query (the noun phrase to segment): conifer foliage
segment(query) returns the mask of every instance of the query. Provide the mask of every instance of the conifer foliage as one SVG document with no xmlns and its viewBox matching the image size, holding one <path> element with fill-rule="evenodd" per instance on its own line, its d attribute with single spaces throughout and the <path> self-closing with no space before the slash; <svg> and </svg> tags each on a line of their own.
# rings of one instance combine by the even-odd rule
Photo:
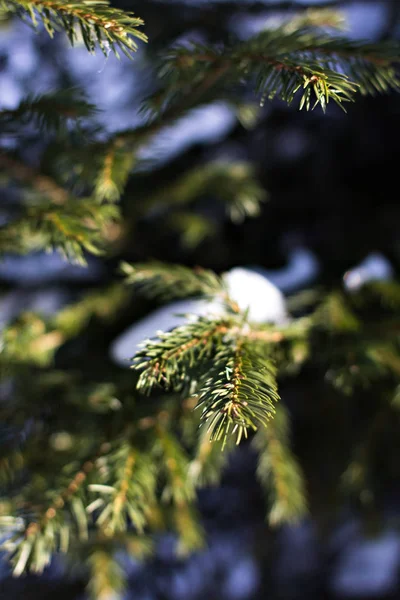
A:
<svg viewBox="0 0 400 600">
<path fill-rule="evenodd" d="M 285 323 L 255 323 L 231 296 L 223 276 L 210 270 L 155 262 L 132 264 L 125 260 L 120 266 L 118 282 L 106 289 L 90 291 L 51 317 L 25 312 L 2 328 L 0 359 L 2 384 L 13 390 L 0 404 L 1 420 L 8 432 L 0 446 L 0 479 L 3 491 L 0 507 L 1 541 L 17 576 L 29 571 L 41 574 L 55 554 L 68 554 L 73 561 L 84 555 L 92 598 L 118 597 L 124 588 L 124 573 L 116 558 L 121 547 L 137 558 L 150 555 L 155 533 L 166 529 L 177 533 L 179 553 L 199 549 L 205 541 L 196 506 L 196 488 L 219 482 L 226 461 L 239 443 L 247 437 L 259 456 L 257 475 L 266 497 L 266 517 L 272 526 L 304 517 L 308 507 L 305 476 L 291 447 L 289 410 L 279 396 L 279 383 L 312 364 L 324 379 L 347 396 L 380 382 L 379 410 L 390 415 L 399 405 L 400 343 L 397 315 L 400 308 L 400 285 L 396 282 L 370 284 L 356 291 L 321 290 L 305 299 L 302 295 L 288 299 L 290 314 Z M 120 200 L 141 159 L 140 150 L 161 131 L 205 103 L 222 99 L 232 104 L 239 118 L 251 92 L 260 104 L 275 98 L 308 110 L 319 108 L 326 111 L 333 102 L 343 108 L 360 94 L 376 94 L 398 89 L 399 45 L 392 41 L 378 44 L 353 42 L 338 34 L 343 20 L 333 11 L 312 11 L 244 40 L 232 39 L 225 45 L 173 44 L 155 63 L 156 86 L 143 103 L 143 123 L 136 128 L 109 133 L 96 124 L 97 108 L 76 89 L 28 97 L 15 108 L 0 110 L 0 166 L 2 190 L 17 197 L 17 205 L 0 229 L 0 250 L 3 255 L 55 249 L 69 261 L 84 265 L 90 253 L 112 255 L 125 232 Z M 105 327 L 138 297 L 160 304 L 183 298 L 200 298 L 218 305 L 218 313 L 199 317 L 188 315 L 185 323 L 145 341 L 137 353 L 132 349 L 132 370 L 126 371 L 110 366 L 90 373 L 63 367 L 56 357 L 70 341 L 89 331 L 93 322 Z M 143 52 L 146 28 L 139 16 L 112 7 L 107 1 L 3 0 L 0 7 L 6 15 L 27 20 L 43 35 L 66 35 L 72 45 L 83 42 L 89 51 L 122 52 L 132 58 L 139 45 Z M 201 193 L 213 193 L 234 221 L 256 216 L 265 197 L 251 166 L 244 162 L 232 163 L 209 162 L 187 171 L 174 183 L 135 199 L 134 220 L 169 207 L 194 244 L 212 224 L 205 221 L 199 234 L 193 202 Z M 355 449 L 344 478 L 350 494 L 360 494 L 368 483 L 366 453 Z M 42 141 L 43 155 L 31 163 L 24 148 L 33 137 Z"/>
<path fill-rule="evenodd" d="M 130 56 L 137 48 L 136 38 L 146 42 L 146 36 L 138 28 L 143 25 L 143 21 L 130 13 L 111 7 L 107 1 L 102 0 L 98 1 L 86 0 L 79 2 L 62 2 L 58 0 L 45 0 L 13 1 L 3 0 L 0 6 L 6 11 L 13 11 L 19 16 L 30 21 L 35 28 L 40 22 L 51 37 L 59 30 L 65 31 L 71 44 L 75 43 L 80 35 L 89 52 L 94 52 L 98 45 L 107 56 L 109 49 L 117 53 L 117 47 Z"/>
</svg>

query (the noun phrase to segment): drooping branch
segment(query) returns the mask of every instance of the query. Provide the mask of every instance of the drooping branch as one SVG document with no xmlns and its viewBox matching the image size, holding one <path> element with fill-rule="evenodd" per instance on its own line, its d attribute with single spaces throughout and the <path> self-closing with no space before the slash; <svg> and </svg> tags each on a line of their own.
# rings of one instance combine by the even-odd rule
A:
<svg viewBox="0 0 400 600">
<path fill-rule="evenodd" d="M 210 433 L 211 439 L 226 441 L 228 435 L 236 435 L 237 443 L 247 434 L 248 430 L 257 430 L 258 425 L 266 426 L 269 420 L 275 414 L 275 404 L 279 399 L 275 374 L 275 368 L 271 359 L 266 352 L 259 354 L 256 348 L 251 348 L 244 339 L 238 338 L 234 343 L 228 344 L 220 349 L 215 356 L 211 368 L 200 381 L 198 395 L 198 406 L 202 411 L 202 419 Z"/>
</svg>

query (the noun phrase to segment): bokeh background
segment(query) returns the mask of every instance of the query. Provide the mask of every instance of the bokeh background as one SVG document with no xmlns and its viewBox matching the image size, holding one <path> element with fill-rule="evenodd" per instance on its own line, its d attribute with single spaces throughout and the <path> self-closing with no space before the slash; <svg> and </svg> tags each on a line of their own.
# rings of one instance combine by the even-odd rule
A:
<svg viewBox="0 0 400 600">
<path fill-rule="evenodd" d="M 346 114 L 333 105 L 324 116 L 319 109 L 306 114 L 275 100 L 261 109 L 256 127 L 246 127 L 223 101 L 202 107 L 156 137 L 143 149 L 141 166 L 131 177 L 122 200 L 127 224 L 137 203 L 155 188 L 162 189 L 187 170 L 211 160 L 250 161 L 268 197 L 259 217 L 233 224 L 211 194 L 197 199 L 192 210 L 210 225 L 185 234 L 185 223 L 166 208 L 137 218 L 111 257 L 90 259 L 87 269 L 66 265 L 57 254 L 37 254 L 26 257 L 7 257 L 0 265 L 0 324 L 26 309 L 52 314 L 87 290 L 111 282 L 120 259 L 139 261 L 154 258 L 223 271 L 239 265 L 259 265 L 275 273 L 293 274 L 286 291 L 294 291 L 312 285 L 343 281 L 344 274 L 372 254 L 385 258 L 398 276 L 400 264 L 400 211 L 398 198 L 400 96 L 395 94 L 357 99 Z M 293 419 L 293 442 L 307 476 L 312 508 L 311 516 L 299 524 L 271 531 L 265 523 L 265 502 L 254 476 L 257 461 L 246 443 L 235 452 L 219 487 L 200 491 L 201 514 L 208 534 L 208 548 L 184 561 L 175 557 L 170 536 L 161 536 L 154 559 L 143 565 L 129 561 L 130 587 L 126 597 L 138 600 L 301 600 L 400 599 L 400 536 L 397 527 L 400 516 L 400 471 L 391 464 L 377 508 L 338 502 L 338 485 L 354 430 L 347 400 L 328 390 L 309 370 L 282 390 Z M 400 35 L 400 1 L 238 0 L 160 0 L 124 1 L 112 3 L 143 16 L 150 42 L 132 61 L 99 54 L 90 57 L 84 47 L 70 48 L 61 35 L 52 40 L 18 21 L 0 23 L 0 108 L 14 108 L 26 94 L 79 86 L 100 109 L 96 120 L 110 132 L 140 124 L 144 117 L 140 110 L 141 101 L 153 85 L 148 67 L 155 55 L 177 40 L 225 41 L 233 34 L 246 38 L 272 21 L 318 5 L 342 10 L 352 39 L 376 40 L 395 38 Z M 0 599 L 84 599 L 83 581 L 56 561 L 43 576 L 12 580 L 5 566 L 0 575 Z M 111 325 L 94 331 L 68 346 L 60 360 L 67 364 L 84 358 L 95 370 L 109 359 L 109 345 L 126 327 L 152 307 L 135 304 Z M 390 462 L 390 448 L 383 448 L 376 468 Z M 31 143 L 26 152 L 40 151 L 40 140 Z"/>
</svg>

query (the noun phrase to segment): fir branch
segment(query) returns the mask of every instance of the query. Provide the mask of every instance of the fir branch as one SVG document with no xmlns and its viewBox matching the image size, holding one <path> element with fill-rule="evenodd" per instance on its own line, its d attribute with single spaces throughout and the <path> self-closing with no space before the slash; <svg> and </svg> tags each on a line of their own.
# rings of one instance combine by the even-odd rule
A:
<svg viewBox="0 0 400 600">
<path fill-rule="evenodd" d="M 136 141 L 136 137 L 131 130 L 116 133 L 111 135 L 105 140 L 106 133 L 98 128 L 93 131 L 94 135 L 89 140 L 85 138 L 85 143 L 72 145 L 68 147 L 58 146 L 55 166 L 60 175 L 65 174 L 75 179 L 77 187 L 87 190 L 91 190 L 91 195 L 98 203 L 105 202 L 116 202 L 122 194 L 130 174 L 135 164 L 137 151 L 139 145 Z M 85 135 L 89 131 L 85 129 Z M 98 136 L 100 132 L 102 139 Z"/>
<path fill-rule="evenodd" d="M 119 219 L 119 208 L 108 204 L 99 204 L 90 198 L 76 198 L 51 178 L 9 156 L 0 150 L 0 169 L 22 186 L 26 195 L 31 194 L 36 202 L 25 208 L 25 213 L 0 228 L 0 248 L 2 252 L 25 252 L 41 248 L 58 250 L 70 261 L 86 265 L 84 251 L 99 254 L 107 240 L 107 229 Z"/>
<path fill-rule="evenodd" d="M 254 438 L 254 445 L 259 453 L 259 461 L 257 469 L 257 475 L 269 499 L 270 506 L 268 512 L 268 520 L 271 525 L 276 525 L 286 522 L 297 521 L 307 513 L 307 506 L 304 487 L 304 482 L 300 467 L 290 449 L 289 438 L 289 417 L 286 409 L 281 403 L 277 406 L 275 416 L 268 426 L 259 428 Z"/>
<path fill-rule="evenodd" d="M 351 101 L 358 89 L 363 93 L 386 92 L 400 87 L 395 68 L 399 60 L 398 44 L 390 43 L 382 45 L 353 42 L 343 38 L 330 38 L 309 27 L 289 32 L 283 26 L 272 30 L 267 30 L 247 41 L 234 44 L 221 49 L 195 45 L 190 48 L 181 46 L 174 48 L 166 58 L 161 70 L 165 83 L 164 88 L 151 100 L 155 114 L 168 115 L 178 107 L 180 102 L 186 103 L 186 108 L 192 106 L 213 87 L 215 97 L 227 97 L 231 86 L 240 82 L 255 83 L 255 91 L 263 98 L 272 99 L 277 96 L 290 105 L 296 95 L 300 96 L 299 106 L 308 110 L 319 104 L 324 111 L 330 99 L 343 107 L 344 102 Z"/>
<path fill-rule="evenodd" d="M 202 420 L 210 433 L 211 440 L 221 440 L 225 443 L 228 436 L 236 434 L 236 442 L 239 443 L 242 437 L 247 435 L 248 429 L 257 430 L 258 425 L 266 426 L 275 412 L 275 402 L 279 400 L 275 375 L 275 369 L 270 358 L 264 349 L 264 354 L 259 353 L 257 348 L 239 338 L 232 343 L 226 343 L 213 358 L 213 363 L 209 371 L 202 379 L 199 384 L 198 396 L 199 400 L 198 406 L 202 411 Z"/>
<path fill-rule="evenodd" d="M 95 207 L 92 201 L 88 199 L 69 203 L 65 210 L 60 213 L 53 211 L 45 212 L 31 210 L 33 221 L 38 223 L 39 230 L 47 235 L 49 246 L 58 250 L 70 261 L 85 265 L 84 250 L 94 254 L 101 254 L 107 239 L 106 231 L 109 226 L 117 221 L 119 217 L 119 211 L 117 207 L 105 204 Z"/>
<path fill-rule="evenodd" d="M 187 374 L 203 361 L 209 359 L 216 350 L 217 345 L 222 342 L 223 337 L 229 330 L 230 322 L 226 319 L 221 318 L 217 319 L 205 318 L 200 317 L 193 322 L 189 322 L 166 333 L 160 332 L 159 340 L 149 340 L 141 351 L 136 353 L 133 359 L 133 368 L 140 371 L 137 389 L 148 394 L 157 386 L 162 386 L 167 389 L 181 389 L 186 379 Z"/>
<path fill-rule="evenodd" d="M 125 262 L 121 264 L 120 269 L 125 278 L 126 283 L 133 286 L 134 290 L 148 297 L 164 301 L 170 300 L 175 298 L 195 296 L 226 297 L 226 288 L 221 278 L 211 271 L 200 267 L 193 269 L 184 266 L 157 262 L 130 264 Z"/>
<path fill-rule="evenodd" d="M 88 508 L 89 513 L 93 510 L 97 510 L 96 524 L 107 537 L 112 537 L 118 532 L 126 531 L 130 521 L 137 532 L 142 533 L 147 521 L 148 504 L 155 503 L 155 497 L 157 481 L 155 467 L 150 458 L 137 450 L 130 443 L 126 442 L 103 458 L 106 467 L 104 479 L 90 486 L 88 490 L 99 494 L 98 498 L 94 500 Z"/>
<path fill-rule="evenodd" d="M 147 37 L 138 28 L 143 25 L 143 21 L 131 12 L 127 12 L 110 6 L 109 0 L 80 0 L 76 2 L 63 2 L 59 0 L 2 0 L 0 4 L 1 8 L 21 16 L 31 22 L 34 27 L 38 27 L 39 21 L 52 38 L 57 30 L 65 31 L 72 46 L 79 40 L 78 31 L 89 52 L 93 53 L 98 45 L 107 57 L 109 48 L 118 56 L 117 48 L 120 48 L 129 58 L 138 48 L 135 38 L 141 41 L 147 41 Z"/>
<path fill-rule="evenodd" d="M 81 91 L 76 89 L 60 90 L 45 94 L 28 96 L 14 109 L 0 110 L 0 124 L 4 132 L 31 123 L 38 127 L 42 132 L 49 131 L 55 131 L 59 133 L 64 130 L 69 120 L 73 121 L 76 127 L 81 119 L 93 117 L 97 112 L 95 105 L 89 103 Z M 43 184 L 48 191 L 50 183 L 46 177 L 35 174 L 43 188 Z M 17 173 L 18 165 L 9 160 L 7 167 Z M 0 156 L 0 165 L 5 159 Z"/>
<path fill-rule="evenodd" d="M 81 265 L 86 265 L 85 251 L 94 254 L 102 254 L 104 246 L 107 242 L 107 229 L 119 218 L 119 212 L 116 206 L 107 204 L 98 206 L 90 199 L 71 199 L 66 206 L 60 210 L 45 203 L 39 206 L 34 206 L 26 208 L 24 216 L 12 221 L 0 229 L 0 247 L 3 252 L 24 252 L 41 249 L 59 251 L 68 261 Z"/>
<path fill-rule="evenodd" d="M 90 198 L 76 198 L 51 178 L 37 170 L 0 151 L 0 170 L 23 187 L 26 195 L 31 194 L 37 203 L 25 208 L 25 214 L 3 226 L 0 230 L 0 247 L 2 252 L 26 252 L 37 248 L 57 249 L 70 260 L 85 265 L 84 250 L 98 254 L 107 240 L 107 228 L 119 218 L 118 207 L 107 204 L 100 205 Z"/>
<path fill-rule="evenodd" d="M 79 539 L 87 539 L 88 529 L 87 517 L 82 497 L 83 488 L 87 487 L 88 478 L 95 465 L 94 459 L 88 459 L 75 469 L 72 477 L 63 472 L 58 478 L 58 486 L 50 492 L 54 499 L 48 504 L 42 504 L 38 507 L 33 507 L 33 516 L 16 523 L 14 537 L 3 546 L 11 554 L 10 559 L 14 566 L 14 573 L 17 577 L 27 570 L 40 574 L 50 562 L 52 555 L 58 551 L 67 552 L 69 546 L 71 523 L 68 523 L 67 512 L 72 519 Z M 43 488 L 39 492 L 43 496 Z M 102 447 L 98 452 L 102 453 Z"/>
<path fill-rule="evenodd" d="M 306 19 L 300 28 L 291 27 L 289 22 L 274 30 L 268 30 L 245 42 L 237 42 L 222 49 L 197 45 L 174 47 L 163 60 L 160 70 L 161 88 L 144 103 L 143 110 L 150 115 L 149 121 L 137 129 L 118 132 L 107 143 L 108 164 L 112 164 L 114 155 L 120 157 L 115 165 L 115 180 L 106 174 L 111 170 L 105 168 L 105 175 L 99 172 L 99 182 L 108 180 L 109 192 L 113 197 L 120 194 L 133 160 L 132 155 L 140 146 L 165 126 L 171 123 L 199 104 L 220 98 L 230 100 L 232 96 L 232 88 L 237 98 L 237 85 L 246 83 L 253 86 L 262 99 L 278 97 L 290 104 L 299 95 L 299 106 L 309 109 L 318 104 L 325 110 L 330 99 L 342 106 L 345 102 L 352 101 L 358 89 L 362 93 L 380 93 L 400 88 L 395 68 L 399 61 L 399 49 L 397 43 L 371 44 L 350 41 L 344 38 L 324 36 L 314 25 L 319 22 Z M 122 162 L 125 153 L 128 166 L 118 172 L 118 162 Z"/>
<path fill-rule="evenodd" d="M 322 39 L 316 40 L 315 47 L 311 44 L 303 51 L 313 53 L 322 64 L 331 65 L 335 70 L 347 73 L 350 79 L 357 85 L 360 92 L 364 95 L 382 93 L 400 89 L 400 81 L 397 74 L 397 67 L 400 61 L 399 56 L 399 46 L 394 42 L 389 42 L 377 44 L 356 42 L 351 42 L 343 38 Z"/>
</svg>

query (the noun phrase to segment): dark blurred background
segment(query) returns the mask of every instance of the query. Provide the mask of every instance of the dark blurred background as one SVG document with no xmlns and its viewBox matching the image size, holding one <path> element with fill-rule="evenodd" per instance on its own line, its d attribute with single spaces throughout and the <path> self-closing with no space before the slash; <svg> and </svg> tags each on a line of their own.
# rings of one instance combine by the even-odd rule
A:
<svg viewBox="0 0 400 600">
<path fill-rule="evenodd" d="M 138 222 L 112 257 L 89 260 L 89 268 L 68 267 L 55 254 L 6 259 L 0 266 L 0 322 L 26 308 L 52 313 L 90 287 L 101 286 L 113 279 L 119 259 L 138 261 L 154 258 L 191 265 L 198 264 L 221 271 L 240 265 L 259 265 L 272 270 L 286 269 L 294 248 L 305 247 L 313 253 L 320 267 L 314 284 L 341 283 L 344 273 L 374 252 L 383 255 L 398 276 L 400 264 L 398 181 L 400 116 L 400 96 L 394 93 L 385 96 L 362 98 L 344 112 L 332 105 L 325 116 L 319 109 L 307 114 L 276 100 L 265 104 L 255 128 L 244 128 L 228 105 L 222 102 L 206 105 L 161 134 L 142 151 L 147 163 L 131 177 L 122 201 L 128 219 L 134 198 L 143 197 L 156 185 L 161 189 L 188 169 L 214 159 L 250 161 L 269 197 L 260 217 L 234 225 L 210 195 L 196 200 L 196 211 L 212 220 L 214 233 L 191 246 L 175 228 L 164 228 L 166 213 L 149 215 Z M 282 394 L 292 413 L 294 443 L 308 479 L 312 516 L 301 524 L 270 531 L 264 522 L 265 502 L 255 480 L 256 458 L 246 444 L 236 451 L 219 488 L 200 491 L 200 504 L 210 548 L 184 561 L 175 558 L 168 535 L 161 538 L 155 558 L 145 565 L 129 563 L 131 586 L 126 597 L 139 600 L 257 600 L 388 599 L 400 598 L 400 535 L 398 531 L 400 489 L 397 466 L 388 472 L 378 506 L 367 510 L 373 530 L 365 531 L 363 507 L 338 501 L 338 486 L 346 461 L 354 430 L 349 399 L 338 396 L 307 371 L 284 387 Z M 146 68 L 152 57 L 177 40 L 193 39 L 214 42 L 226 41 L 233 34 L 245 38 L 263 28 L 268 20 L 291 15 L 310 7 L 330 7 L 342 10 L 348 22 L 348 34 L 352 39 L 384 40 L 400 35 L 400 0 L 362 1 L 240 1 L 174 0 L 137 2 L 127 0 L 112 3 L 135 12 L 145 20 L 150 45 L 140 51 L 134 62 L 98 55 L 89 57 L 84 47 L 69 49 L 65 40 L 34 33 L 22 22 L 4 23 L 0 28 L 0 108 L 16 106 L 26 93 L 39 93 L 62 87 L 81 86 L 102 111 L 96 118 L 109 132 L 140 124 L 143 118 L 139 110 L 141 100 L 151 86 Z M 43 577 L 11 581 L 6 572 L 0 582 L 0 599 L 84 598 L 83 585 L 79 578 L 67 580 L 63 567 L 56 562 Z M 108 329 L 80 342 L 93 364 L 120 332 L 147 309 L 135 307 Z M 384 463 L 391 451 L 383 449 L 378 461 Z M 72 348 L 72 356 L 79 356 L 79 350 Z"/>
</svg>

